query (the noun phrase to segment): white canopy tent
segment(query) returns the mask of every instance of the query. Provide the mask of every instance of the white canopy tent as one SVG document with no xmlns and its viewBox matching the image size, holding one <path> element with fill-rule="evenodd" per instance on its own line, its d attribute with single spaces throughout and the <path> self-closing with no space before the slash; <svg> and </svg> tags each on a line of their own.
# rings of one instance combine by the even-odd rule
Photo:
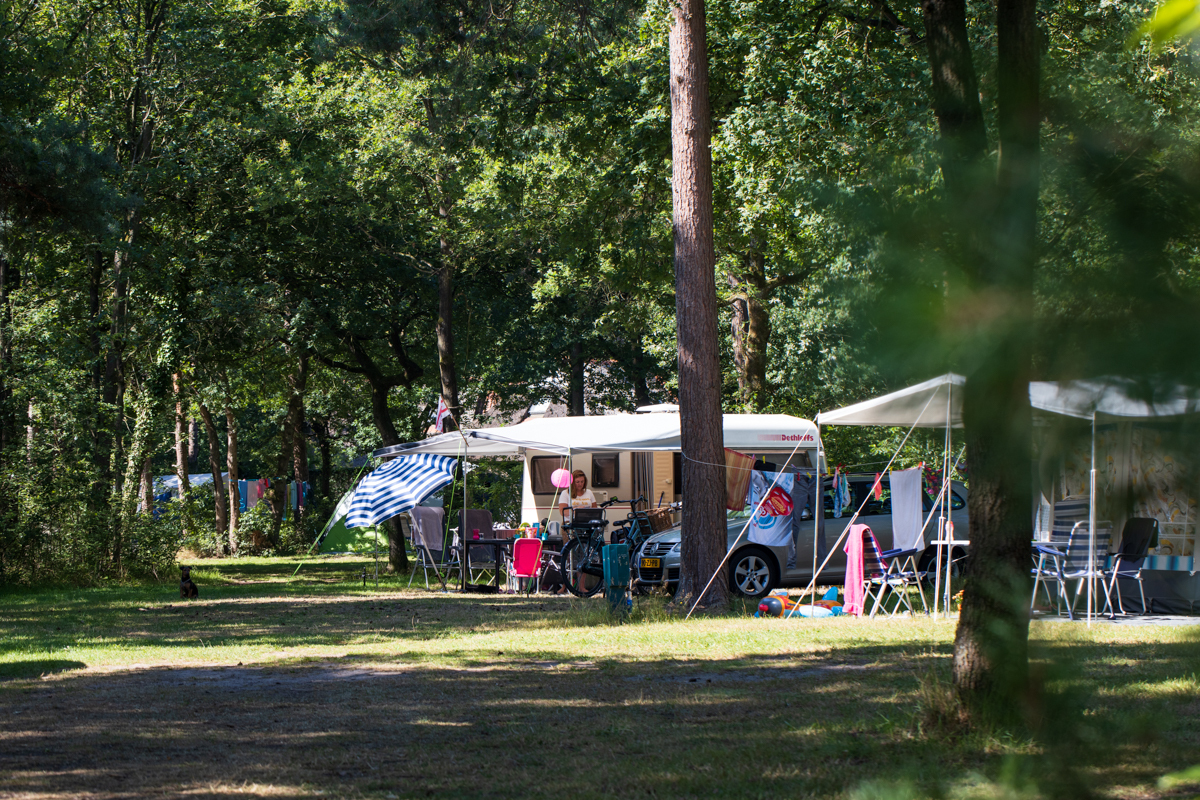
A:
<svg viewBox="0 0 1200 800">
<path fill-rule="evenodd" d="M 1064 416 L 1092 422 L 1092 440 L 1089 485 L 1089 563 L 1095 563 L 1096 506 L 1097 500 L 1096 477 L 1095 430 L 1097 418 L 1111 417 L 1129 419 L 1161 419 L 1200 413 L 1200 394 L 1174 385 L 1152 399 L 1147 399 L 1146 387 L 1128 379 L 1112 378 L 1062 382 L 1031 382 L 1029 388 L 1030 404 L 1036 417 Z M 817 424 L 939 427 L 946 426 L 949 442 L 949 428 L 962 428 L 962 398 L 966 380 L 963 376 L 948 373 L 931 380 L 867 401 L 817 415 Z M 1094 579 L 1088 581 L 1088 621 L 1093 615 L 1095 590 Z"/>
<path fill-rule="evenodd" d="M 680 417 L 679 413 L 663 412 L 647 414 L 612 414 L 595 416 L 540 418 L 501 428 L 474 429 L 438 435 L 424 440 L 380 449 L 372 454 L 377 457 L 430 453 L 442 455 L 489 456 L 521 455 L 530 450 L 563 455 L 575 453 L 635 451 L 680 451 Z M 768 450 L 818 449 L 817 427 L 812 421 L 781 414 L 769 415 L 725 414 L 723 422 L 724 446 L 730 449 L 754 452 Z"/>
</svg>

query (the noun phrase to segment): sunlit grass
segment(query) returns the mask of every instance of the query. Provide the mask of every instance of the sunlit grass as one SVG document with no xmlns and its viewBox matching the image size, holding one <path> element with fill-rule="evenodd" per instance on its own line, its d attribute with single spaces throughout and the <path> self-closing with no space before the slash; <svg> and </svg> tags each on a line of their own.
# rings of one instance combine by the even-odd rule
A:
<svg viewBox="0 0 1200 800">
<path fill-rule="evenodd" d="M 1032 739 L 979 733 L 949 737 L 921 728 L 921 682 L 933 674 L 948 680 L 954 623 L 921 617 L 886 619 L 755 619 L 741 612 L 685 620 L 660 597 L 638 598 L 627 620 L 613 619 L 603 600 L 521 595 L 461 595 L 406 587 L 407 577 L 382 576 L 376 589 L 371 559 L 343 558 L 305 562 L 283 559 L 194 562 L 200 600 L 182 601 L 174 584 L 72 591 L 52 590 L 0 594 L 0 746 L 25 740 L 30 725 L 65 744 L 25 758 L 47 763 L 40 776 L 19 778 L 30 794 L 82 794 L 96 787 L 67 768 L 77 751 L 120 761 L 148 748 L 178 769 L 170 777 L 144 777 L 147 793 L 162 793 L 165 780 L 203 795 L 209 756 L 187 760 L 187 735 L 201 735 L 213 752 L 258 765 L 235 768 L 242 781 L 271 793 L 383 796 L 614 796 L 1040 797 L 1037 779 L 1004 777 L 1009 760 L 1049 758 Z M 1080 721 L 1072 730 L 1092 743 L 1070 766 L 1109 795 L 1150 797 L 1157 776 L 1189 765 L 1200 739 L 1195 630 L 1033 623 L 1030 642 L 1035 663 L 1047 667 L 1047 691 L 1075 699 L 1056 701 Z M 540 768 L 514 768 L 511 756 L 531 749 Z M 472 776 L 502 773 L 502 790 Z M 70 698 L 58 709 L 39 698 L 59 696 Z M 380 763 L 409 782 L 391 779 Z M 1124 748 L 1127 735 L 1143 744 Z"/>
</svg>

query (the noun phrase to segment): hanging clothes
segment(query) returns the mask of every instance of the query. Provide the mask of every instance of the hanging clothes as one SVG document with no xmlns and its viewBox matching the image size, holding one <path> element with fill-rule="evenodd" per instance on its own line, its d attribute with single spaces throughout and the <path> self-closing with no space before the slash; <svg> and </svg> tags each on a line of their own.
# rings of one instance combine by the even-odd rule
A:
<svg viewBox="0 0 1200 800">
<path fill-rule="evenodd" d="M 841 489 L 841 476 L 840 467 L 835 467 L 835 471 L 832 484 L 832 514 L 834 518 L 841 518 L 844 504 Z"/>
<path fill-rule="evenodd" d="M 751 506 L 756 509 L 752 517 L 747 538 L 752 542 L 769 546 L 783 547 L 793 545 L 792 524 L 792 514 L 794 507 L 791 495 L 795 475 L 784 473 L 764 472 L 755 470 L 750 475 Z"/>
<path fill-rule="evenodd" d="M 815 469 L 806 469 L 797 473 L 794 477 L 791 495 L 793 505 L 792 518 L 792 539 L 788 561 L 788 568 L 796 568 L 796 557 L 801 537 L 811 537 L 814 532 L 814 514 L 816 518 L 815 527 L 815 544 L 818 560 L 823 560 L 827 550 L 825 539 L 825 525 L 822 493 L 820 489 L 823 481 Z M 805 511 L 809 514 L 805 520 Z"/>
</svg>

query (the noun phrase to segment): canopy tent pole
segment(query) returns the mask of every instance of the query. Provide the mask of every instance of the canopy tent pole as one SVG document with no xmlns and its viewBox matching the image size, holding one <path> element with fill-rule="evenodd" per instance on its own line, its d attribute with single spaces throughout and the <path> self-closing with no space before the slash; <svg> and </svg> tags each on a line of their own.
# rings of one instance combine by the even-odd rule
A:
<svg viewBox="0 0 1200 800">
<path fill-rule="evenodd" d="M 937 540 L 941 541 L 945 540 L 946 521 L 945 504 L 947 480 L 947 472 L 950 444 L 952 383 L 947 388 L 946 435 L 945 433 L 942 472 L 942 484 L 938 502 L 940 506 L 939 511 Z M 938 620 L 941 594 L 941 586 L 942 546 L 936 547 L 935 580 L 935 589 L 933 615 L 934 620 Z M 947 551 L 947 560 L 949 560 L 949 551 Z"/>
<path fill-rule="evenodd" d="M 838 538 L 835 544 L 827 553 L 819 568 L 814 573 L 808 585 L 800 596 L 803 597 L 811 592 L 815 592 L 817 578 L 848 533 L 855 521 L 860 515 L 872 493 L 868 492 Z M 927 409 L 933 398 L 932 394 L 893 454 L 880 476 L 879 480 L 883 480 L 881 476 L 887 472 L 919 423 L 920 419 Z M 797 603 L 787 614 L 787 618 L 791 618 L 799 606 Z"/>
<path fill-rule="evenodd" d="M 822 458 L 824 454 L 819 423 L 817 427 L 816 474 L 816 482 L 814 506 L 814 536 L 813 559 L 813 573 L 816 574 L 817 552 L 821 523 L 824 511 L 823 476 L 821 469 Z M 815 585 L 813 599 L 816 599 L 815 594 L 816 588 Z M 835 494 L 838 488 L 834 486 Z"/>
<path fill-rule="evenodd" d="M 1096 517 L 1096 488 L 1097 480 L 1096 457 L 1096 414 L 1094 410 L 1092 414 L 1091 445 L 1091 461 L 1089 495 L 1089 541 L 1087 575 L 1088 596 L 1087 601 L 1088 607 L 1087 626 L 1091 626 L 1094 604 Z"/>
</svg>

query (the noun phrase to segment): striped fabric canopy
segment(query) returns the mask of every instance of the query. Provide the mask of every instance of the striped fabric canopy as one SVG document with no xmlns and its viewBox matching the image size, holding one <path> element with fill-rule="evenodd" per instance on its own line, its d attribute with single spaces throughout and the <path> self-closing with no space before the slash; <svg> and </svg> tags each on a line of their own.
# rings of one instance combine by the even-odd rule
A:
<svg viewBox="0 0 1200 800">
<path fill-rule="evenodd" d="M 453 481 L 456 460 L 450 457 L 426 454 L 398 457 L 371 472 L 361 482 L 354 493 L 345 524 L 347 528 L 372 526 L 415 507 L 431 494 Z"/>
</svg>

